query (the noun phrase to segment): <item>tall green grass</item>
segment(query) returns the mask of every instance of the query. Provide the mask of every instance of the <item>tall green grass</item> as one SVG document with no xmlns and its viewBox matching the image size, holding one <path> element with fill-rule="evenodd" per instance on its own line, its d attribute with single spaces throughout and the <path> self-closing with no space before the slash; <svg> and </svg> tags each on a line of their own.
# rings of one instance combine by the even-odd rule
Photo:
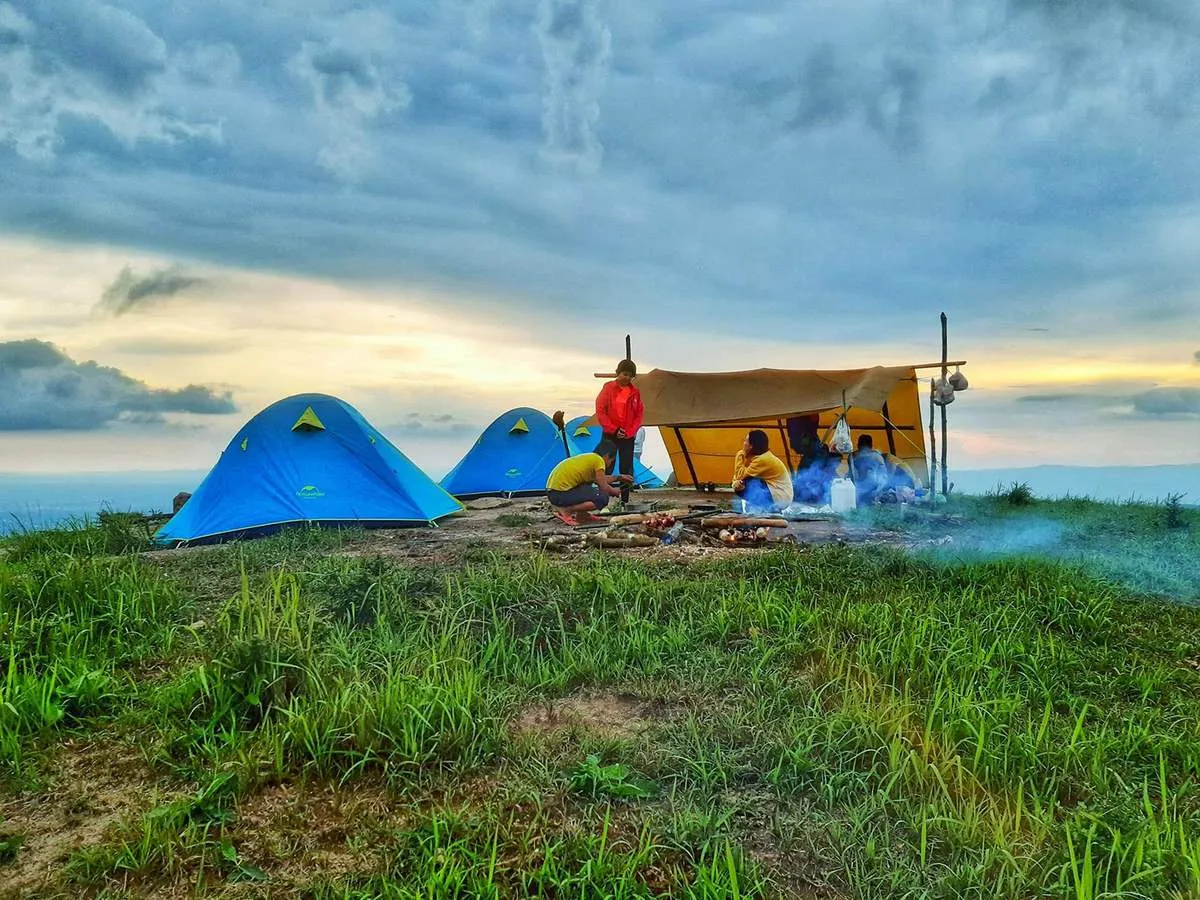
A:
<svg viewBox="0 0 1200 900">
<path fill-rule="evenodd" d="M 191 797 L 129 821 L 115 840 L 77 855 L 71 872 L 80 887 L 159 879 L 271 880 L 271 860 L 248 858 L 239 829 L 239 806 L 266 783 L 300 778 L 334 782 L 349 792 L 368 774 L 386 784 L 404 822 L 375 841 L 357 873 L 313 876 L 305 891 L 316 896 L 773 896 L 810 876 L 854 897 L 1186 897 L 1200 895 L 1200 609 L 1149 600 L 1081 557 L 1065 561 L 989 553 L 938 559 L 875 548 L 782 550 L 687 566 L 630 562 L 603 553 L 571 561 L 478 555 L 460 568 L 430 569 L 335 553 L 341 542 L 323 536 L 205 552 L 204 569 L 229 588 L 218 601 L 196 612 L 172 581 L 134 561 L 49 552 L 0 563 L 0 629 L 7 658 L 3 746 L 10 769 L 63 730 L 106 721 L 137 735 L 155 761 L 194 786 Z M 525 706 L 609 686 L 639 695 L 654 711 L 641 729 L 617 733 L 568 725 L 547 734 L 515 734 L 508 723 Z M 156 677 L 140 677 L 130 664 L 163 661 Z"/>
<path fill-rule="evenodd" d="M 10 776 L 19 774 L 30 741 L 113 712 L 132 690 L 132 665 L 170 653 L 191 605 L 169 582 L 126 557 L 100 558 L 55 552 L 0 561 L 0 722 L 0 766 Z"/>
</svg>

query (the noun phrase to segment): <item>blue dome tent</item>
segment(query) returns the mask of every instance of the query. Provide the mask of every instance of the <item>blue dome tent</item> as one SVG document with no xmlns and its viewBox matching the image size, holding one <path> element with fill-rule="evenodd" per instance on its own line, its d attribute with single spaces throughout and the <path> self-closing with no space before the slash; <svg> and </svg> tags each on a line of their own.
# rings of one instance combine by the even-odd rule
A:
<svg viewBox="0 0 1200 900">
<path fill-rule="evenodd" d="M 211 471 L 182 508 L 160 530 L 154 538 L 159 545 L 210 542 L 266 534 L 292 524 L 386 527 L 429 525 L 462 509 L 461 504 L 439 487 L 350 405 L 330 395 L 300 394 L 278 401 L 257 414 L 238 431 Z"/>
<path fill-rule="evenodd" d="M 582 451 L 591 452 L 604 436 L 600 424 L 595 424 L 589 427 L 587 423 L 590 417 L 586 416 L 579 416 L 567 422 L 566 430 L 568 435 Z M 634 466 L 634 484 L 643 488 L 659 488 L 664 486 L 664 482 L 648 467 L 635 459 Z"/>
<path fill-rule="evenodd" d="M 530 496 L 544 494 L 547 477 L 559 461 L 582 452 L 568 437 L 564 444 L 563 433 L 546 414 L 531 408 L 515 408 L 501 415 L 485 429 L 465 456 L 440 482 L 441 487 L 458 499 L 470 499 L 484 496 Z"/>
</svg>

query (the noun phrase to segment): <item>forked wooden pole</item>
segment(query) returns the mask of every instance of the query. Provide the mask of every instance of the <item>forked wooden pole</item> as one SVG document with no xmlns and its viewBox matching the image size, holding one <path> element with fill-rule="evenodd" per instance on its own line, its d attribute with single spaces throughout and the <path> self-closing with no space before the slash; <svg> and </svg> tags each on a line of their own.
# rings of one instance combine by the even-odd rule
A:
<svg viewBox="0 0 1200 900">
<path fill-rule="evenodd" d="M 948 440 L 947 435 L 947 414 L 946 405 L 942 403 L 940 416 L 942 445 L 941 449 L 941 466 L 942 494 L 948 497 L 948 482 L 947 459 Z M 943 311 L 940 316 L 941 324 L 942 354 L 942 381 L 944 385 L 948 376 L 948 347 L 947 316 Z"/>
<path fill-rule="evenodd" d="M 937 488 L 937 446 L 935 430 L 935 406 L 934 399 L 936 395 L 935 386 L 935 380 L 930 378 L 929 407 L 929 419 L 928 424 L 930 440 L 929 473 L 929 488 L 931 492 L 935 492 Z"/>
</svg>

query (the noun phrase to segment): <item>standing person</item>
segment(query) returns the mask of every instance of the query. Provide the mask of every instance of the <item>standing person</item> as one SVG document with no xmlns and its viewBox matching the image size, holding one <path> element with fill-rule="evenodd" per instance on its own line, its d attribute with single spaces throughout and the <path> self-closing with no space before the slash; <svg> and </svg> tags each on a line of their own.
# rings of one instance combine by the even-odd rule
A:
<svg viewBox="0 0 1200 900">
<path fill-rule="evenodd" d="M 546 485 L 548 498 L 555 516 L 568 525 L 583 524 L 598 520 L 590 512 L 607 507 L 610 497 L 619 496 L 620 490 L 613 486 L 618 482 L 625 484 L 625 476 L 611 477 L 607 474 L 616 458 L 616 448 L 610 441 L 602 440 L 594 452 L 569 457 L 557 464 L 548 477 Z"/>
<path fill-rule="evenodd" d="M 637 373 L 633 360 L 625 359 L 617 363 L 615 380 L 605 383 L 596 399 L 595 412 L 603 431 L 603 437 L 614 444 L 618 452 L 620 474 L 629 476 L 628 480 L 622 479 L 621 494 L 621 504 L 627 503 L 634 472 L 634 450 L 635 436 L 642 425 L 644 410 L 640 393 L 633 383 Z M 615 467 L 610 463 L 606 473 L 611 475 Z"/>
<path fill-rule="evenodd" d="M 644 426 L 639 427 L 634 438 L 634 445 L 633 454 L 635 463 L 640 463 L 645 440 L 646 430 Z"/>
<path fill-rule="evenodd" d="M 764 431 L 755 429 L 749 432 L 735 458 L 732 488 L 739 499 L 734 501 L 734 510 L 752 514 L 779 511 L 793 503 L 793 486 L 790 474 L 785 464 L 769 450 L 768 436 Z"/>
</svg>

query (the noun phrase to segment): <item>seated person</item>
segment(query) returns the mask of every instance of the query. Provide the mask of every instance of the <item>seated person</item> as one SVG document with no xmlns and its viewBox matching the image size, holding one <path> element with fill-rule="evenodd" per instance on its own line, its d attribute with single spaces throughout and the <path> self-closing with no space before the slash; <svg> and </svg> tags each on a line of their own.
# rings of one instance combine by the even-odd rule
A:
<svg viewBox="0 0 1200 900">
<path fill-rule="evenodd" d="M 888 467 L 889 479 L 889 487 L 897 489 L 906 488 L 915 490 L 919 484 L 915 474 L 909 465 L 903 460 L 891 454 L 884 454 L 884 460 Z"/>
<path fill-rule="evenodd" d="M 788 438 L 792 451 L 799 459 L 793 480 L 793 492 L 796 502 L 819 505 L 829 501 L 830 485 L 839 461 L 819 438 L 819 416 L 815 414 L 788 418 L 786 423 Z"/>
<path fill-rule="evenodd" d="M 591 511 L 602 509 L 608 505 L 610 497 L 619 497 L 622 490 L 614 485 L 632 483 L 632 475 L 611 476 L 605 473 L 613 464 L 617 455 L 617 446 L 606 438 L 600 441 L 595 451 L 567 458 L 557 464 L 548 477 L 546 485 L 547 495 L 555 515 L 567 525 L 604 521 L 591 515 Z"/>
<path fill-rule="evenodd" d="M 888 468 L 883 455 L 873 448 L 873 440 L 870 434 L 861 434 L 858 440 L 856 452 L 851 455 L 851 463 L 860 506 L 869 505 L 874 502 L 880 493 L 888 488 L 889 484 Z"/>
<path fill-rule="evenodd" d="M 770 451 L 767 433 L 756 429 L 749 432 L 735 458 L 732 486 L 738 497 L 734 502 L 734 510 L 749 513 L 760 513 L 778 511 L 790 505 L 793 499 L 793 487 L 790 473 L 784 463 Z"/>
</svg>

